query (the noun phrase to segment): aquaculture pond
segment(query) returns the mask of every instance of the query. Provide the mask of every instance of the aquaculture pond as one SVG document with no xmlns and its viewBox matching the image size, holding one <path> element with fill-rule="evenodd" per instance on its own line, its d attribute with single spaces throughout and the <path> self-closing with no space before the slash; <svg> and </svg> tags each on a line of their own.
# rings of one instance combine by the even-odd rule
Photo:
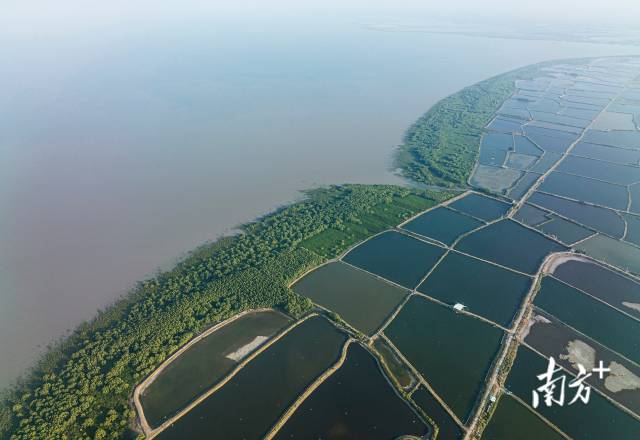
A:
<svg viewBox="0 0 640 440">
<path fill-rule="evenodd" d="M 629 210 L 636 213 L 640 213 L 640 184 L 636 184 L 629 187 L 630 196 L 631 200 L 631 205 Z"/>
<path fill-rule="evenodd" d="M 495 263 L 529 274 L 535 274 L 546 256 L 550 253 L 566 250 L 566 247 L 511 220 L 502 220 L 477 231 L 465 237 L 456 245 L 456 249 Z"/>
<path fill-rule="evenodd" d="M 357 343 L 351 343 L 348 349 L 347 357 L 342 366 L 319 386 L 297 409 L 276 435 L 274 439 L 307 439 L 347 440 L 354 439 L 381 440 L 395 439 L 404 435 L 423 436 L 430 432 L 430 428 L 404 400 L 399 397 L 383 376 L 374 357 Z"/>
<path fill-rule="evenodd" d="M 159 434 L 158 439 L 208 438 L 214 431 L 217 438 L 232 439 L 254 439 L 263 437 L 271 428 L 281 415 L 295 400 L 298 395 L 329 367 L 337 361 L 347 337 L 325 319 L 317 316 L 304 321 L 259 355 L 243 368 L 223 386 L 170 426 Z"/>
<path fill-rule="evenodd" d="M 635 320 L 573 288 L 551 277 L 544 277 L 540 289 L 534 301 L 536 305 L 575 329 L 601 343 L 635 362 L 640 362 L 640 321 Z"/>
<path fill-rule="evenodd" d="M 623 220 L 615 211 L 608 209 L 587 205 L 546 194 L 535 192 L 528 200 L 528 202 L 554 212 L 562 216 L 617 238 L 622 238 L 625 230 L 625 224 Z"/>
<path fill-rule="evenodd" d="M 599 130 L 635 130 L 636 127 L 633 121 L 633 114 L 621 113 L 609 111 L 605 111 L 596 119 L 590 129 Z"/>
<path fill-rule="evenodd" d="M 508 395 L 504 394 L 500 399 L 490 421 L 483 432 L 482 440 L 563 440 L 564 437 L 548 425 L 537 415 L 514 398 Z"/>
<path fill-rule="evenodd" d="M 426 387 L 421 386 L 410 396 L 414 402 L 436 425 L 438 429 L 438 433 L 434 440 L 460 440 L 464 437 L 464 432 L 461 427 L 457 424 L 453 418 L 442 406 Z"/>
<path fill-rule="evenodd" d="M 374 333 L 408 293 L 408 291 L 341 262 L 334 262 L 322 266 L 307 274 L 292 286 L 293 291 L 309 298 L 315 303 L 338 314 L 349 324 L 366 334 Z"/>
<path fill-rule="evenodd" d="M 559 171 L 583 176 L 623 185 L 628 185 L 640 181 L 640 167 L 629 166 L 574 156 L 568 156 L 555 168 Z"/>
<path fill-rule="evenodd" d="M 610 146 L 637 149 L 640 144 L 640 131 L 609 131 L 587 130 L 584 135 L 582 140 L 586 142 L 597 144 L 608 145 Z"/>
<path fill-rule="evenodd" d="M 620 163 L 621 164 L 631 164 L 638 165 L 640 162 L 640 150 L 637 150 L 592 144 L 584 142 L 579 142 L 573 149 L 571 153 L 572 155 L 588 157 L 588 158 Z"/>
<path fill-rule="evenodd" d="M 514 137 L 515 150 L 517 153 L 538 156 L 543 156 L 544 151 L 537 146 L 529 139 L 526 136 L 516 135 Z"/>
<path fill-rule="evenodd" d="M 521 130 L 522 120 L 514 119 L 504 117 L 500 117 L 495 119 L 487 126 L 487 130 L 488 129 L 500 132 L 509 133 Z"/>
<path fill-rule="evenodd" d="M 478 163 L 489 166 L 495 166 L 500 167 L 505 162 L 507 155 L 507 150 L 499 148 L 493 147 L 482 146 L 479 154 Z"/>
<path fill-rule="evenodd" d="M 522 198 L 539 178 L 541 175 L 534 173 L 525 173 L 509 192 L 508 197 L 514 200 L 518 200 Z"/>
<path fill-rule="evenodd" d="M 508 211 L 512 205 L 497 200 L 495 199 L 483 196 L 476 193 L 472 193 L 462 198 L 455 201 L 448 205 L 450 207 L 467 214 L 486 221 L 492 221 L 504 216 Z"/>
<path fill-rule="evenodd" d="M 497 133 L 488 133 L 483 136 L 481 145 L 480 149 L 487 148 L 495 148 L 504 150 L 508 150 L 513 149 L 514 145 L 513 137 L 511 134 Z"/>
<path fill-rule="evenodd" d="M 627 224 L 627 230 L 623 240 L 640 246 L 640 216 L 624 213 L 623 216 Z"/>
<path fill-rule="evenodd" d="M 626 210 L 628 199 L 628 192 L 626 187 L 584 177 L 556 172 L 551 172 L 544 180 L 538 188 L 541 191 L 577 200 L 584 201 L 599 205 L 621 210 Z"/>
<path fill-rule="evenodd" d="M 498 351 L 503 332 L 498 328 L 415 295 L 408 302 L 385 330 L 385 334 L 421 374 L 461 420 L 466 421 L 478 395 L 483 386 L 483 382 L 493 359 Z"/>
<path fill-rule="evenodd" d="M 540 129 L 555 133 L 549 135 L 553 137 L 560 137 L 555 134 L 560 132 L 570 134 L 568 135 L 573 135 L 573 139 L 577 138 L 577 137 L 583 129 L 579 127 L 574 127 L 550 122 L 542 121 L 531 121 L 525 125 L 525 133 L 529 134 L 533 132 L 531 130 L 527 131 L 530 128 Z M 534 132 L 532 133 L 540 132 L 542 130 Z"/>
<path fill-rule="evenodd" d="M 584 128 L 588 126 L 591 121 L 566 115 L 561 115 L 545 112 L 537 111 L 532 113 L 532 115 L 535 120 L 545 122 L 562 125 L 566 125 L 572 128 Z"/>
<path fill-rule="evenodd" d="M 535 410 L 572 438 L 584 440 L 596 440 L 609 439 L 632 440 L 640 438 L 640 422 L 614 405 L 593 390 L 590 395 L 589 404 L 575 403 L 569 406 L 567 400 L 563 406 L 555 405 L 548 407 L 542 402 Z M 537 380 L 537 375 L 544 373 L 547 368 L 547 360 L 524 346 L 520 346 L 513 366 L 507 380 L 506 388 L 531 406 L 532 392 L 543 383 Z M 570 393 L 566 398 L 571 399 L 573 395 L 573 388 Z M 572 377 L 567 377 L 568 382 Z"/>
<path fill-rule="evenodd" d="M 561 264 L 554 269 L 553 276 L 592 295 L 605 302 L 636 317 L 640 318 L 640 284 L 619 272 L 611 270 L 591 261 L 572 259 Z"/>
<path fill-rule="evenodd" d="M 459 212 L 454 211 L 445 207 L 438 207 L 419 216 L 402 226 L 402 228 L 429 238 L 437 240 L 446 244 L 451 244 L 461 235 L 482 225 L 482 222 Z"/>
<path fill-rule="evenodd" d="M 394 231 L 389 231 L 376 236 L 356 247 L 343 258 L 345 262 L 364 269 L 408 288 L 414 288 L 420 280 L 444 253 L 445 249 L 422 241 Z"/>
<path fill-rule="evenodd" d="M 526 133 L 528 138 L 536 145 L 546 153 L 554 153 L 559 155 L 564 154 L 575 138 L 574 136 L 570 136 L 568 139 L 563 136 L 558 137 L 556 134 L 561 132 L 552 133 L 550 129 L 542 133 L 540 131 L 530 128 Z"/>
<path fill-rule="evenodd" d="M 560 154 L 547 151 L 530 170 L 533 172 L 544 173 L 548 171 L 554 165 L 559 161 L 562 156 Z"/>
<path fill-rule="evenodd" d="M 558 113 L 574 117 L 588 120 L 592 120 L 596 117 L 600 110 L 589 109 L 585 109 L 570 107 L 565 107 Z"/>
<path fill-rule="evenodd" d="M 382 358 L 384 362 L 384 366 L 389 376 L 395 379 L 402 389 L 408 389 L 417 382 L 417 379 L 411 371 L 383 338 L 376 338 L 373 344 L 374 348 Z"/>
<path fill-rule="evenodd" d="M 144 391 L 141 396 L 141 403 L 148 423 L 155 427 L 174 414 L 216 383 L 246 356 L 292 321 L 280 312 L 270 311 L 261 311 L 247 314 L 225 325 L 197 342 L 166 366 Z"/>
<path fill-rule="evenodd" d="M 603 393 L 640 416 L 640 367 L 613 352 L 604 346 L 588 338 L 565 325 L 554 317 L 535 308 L 530 328 L 525 340 L 527 344 L 545 356 L 553 356 L 560 365 L 577 375 L 579 371 L 578 363 L 582 365 L 589 372 L 602 362 L 604 366 L 611 369 L 602 379 L 596 373 L 586 378 L 585 382 L 598 389 Z"/>
<path fill-rule="evenodd" d="M 640 248 L 631 244 L 619 241 L 603 235 L 596 235 L 576 245 L 576 249 L 580 250 L 595 258 L 631 272 L 640 275 Z"/>
<path fill-rule="evenodd" d="M 591 230 L 557 216 L 553 216 L 550 220 L 538 226 L 537 229 L 551 236 L 568 245 L 570 245 L 586 238 L 596 233 Z"/>
<path fill-rule="evenodd" d="M 473 175 L 471 176 L 470 183 L 473 187 L 481 188 L 494 193 L 503 193 L 515 184 L 516 181 L 522 177 L 524 173 L 522 171 L 506 168 L 490 166 L 486 166 L 482 164 L 478 164 L 475 169 Z"/>
<path fill-rule="evenodd" d="M 520 153 L 510 152 L 505 163 L 507 167 L 520 170 L 526 170 L 530 168 L 534 164 L 538 158 L 538 156 L 529 155 Z"/>
<path fill-rule="evenodd" d="M 472 312 L 504 326 L 508 327 L 528 290 L 531 284 L 531 278 L 455 252 L 450 252 L 418 288 L 419 291 L 448 304 L 462 303 Z"/>
<path fill-rule="evenodd" d="M 523 204 L 519 210 L 513 215 L 513 219 L 517 220 L 527 225 L 534 227 L 549 220 L 551 218 L 551 214 L 541 209 L 528 204 Z"/>
</svg>

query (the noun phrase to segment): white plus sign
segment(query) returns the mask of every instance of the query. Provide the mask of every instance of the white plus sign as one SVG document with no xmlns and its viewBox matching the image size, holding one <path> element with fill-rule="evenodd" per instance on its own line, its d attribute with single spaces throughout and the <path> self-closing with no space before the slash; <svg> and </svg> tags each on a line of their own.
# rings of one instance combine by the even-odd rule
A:
<svg viewBox="0 0 640 440">
<path fill-rule="evenodd" d="M 611 368 L 605 368 L 603 365 L 603 363 L 601 359 L 599 362 L 599 366 L 592 369 L 592 372 L 597 373 L 601 381 L 603 378 L 603 373 L 612 371 L 609 369 Z"/>
</svg>

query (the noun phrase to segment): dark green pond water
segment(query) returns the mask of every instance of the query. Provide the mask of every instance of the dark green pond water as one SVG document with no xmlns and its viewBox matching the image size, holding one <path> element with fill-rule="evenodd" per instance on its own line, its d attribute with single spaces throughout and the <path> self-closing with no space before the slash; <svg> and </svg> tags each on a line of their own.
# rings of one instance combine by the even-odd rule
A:
<svg viewBox="0 0 640 440">
<path fill-rule="evenodd" d="M 174 414 L 216 383 L 234 367 L 238 362 L 228 355 L 250 343 L 258 337 L 270 337 L 292 321 L 279 312 L 265 311 L 246 315 L 228 324 L 196 343 L 166 367 L 142 394 L 141 400 L 148 422 L 153 426 L 159 425 L 164 420 Z"/>
<path fill-rule="evenodd" d="M 569 406 L 567 400 L 562 408 L 557 405 L 546 407 L 542 401 L 537 411 L 557 426 L 568 435 L 576 439 L 593 440 L 611 439 L 620 440 L 635 440 L 640 438 L 640 423 L 595 392 L 591 392 L 589 404 L 576 403 Z M 506 385 L 508 389 L 530 405 L 533 391 L 542 384 L 536 376 L 545 372 L 547 368 L 547 360 L 524 346 L 520 346 L 515 363 L 509 375 Z"/>
<path fill-rule="evenodd" d="M 596 388 L 616 401 L 620 403 L 640 416 L 640 392 L 637 388 L 640 384 L 636 382 L 636 387 L 633 386 L 633 375 L 640 383 L 640 368 L 598 343 L 584 336 L 560 322 L 554 317 L 536 308 L 534 313 L 538 316 L 524 341 L 545 356 L 553 356 L 556 361 L 574 374 L 578 374 L 578 368 L 574 362 L 580 362 L 589 372 L 602 361 L 604 366 L 611 368 L 613 373 L 617 374 L 622 372 L 621 366 L 631 373 L 628 378 L 619 377 L 619 379 L 606 372 L 603 378 L 613 382 L 608 384 L 595 373 L 586 379 L 586 383 Z M 626 387 L 621 385 L 626 382 Z"/>
<path fill-rule="evenodd" d="M 528 200 L 529 202 L 555 212 L 563 216 L 600 231 L 608 234 L 612 236 L 621 238 L 624 234 L 625 226 L 621 217 L 614 211 L 602 208 L 586 205 L 549 195 L 536 192 Z"/>
<path fill-rule="evenodd" d="M 551 236 L 555 236 L 559 240 L 565 244 L 570 245 L 594 234 L 595 232 L 576 224 L 559 217 L 555 216 L 550 221 L 538 226 L 538 229 Z"/>
<path fill-rule="evenodd" d="M 316 303 L 337 313 L 346 321 L 357 329 L 366 334 L 372 334 L 392 312 L 405 296 L 409 292 L 366 273 L 340 262 L 335 262 L 322 266 L 310 273 L 300 280 L 292 287 L 294 291 L 309 298 Z"/>
<path fill-rule="evenodd" d="M 436 440 L 457 440 L 462 439 L 464 435 L 463 431 L 449 414 L 424 386 L 421 386 L 412 394 L 411 398 L 431 419 L 438 427 L 438 432 Z"/>
<path fill-rule="evenodd" d="M 534 274 L 546 256 L 550 253 L 565 250 L 565 247 L 511 220 L 504 220 L 488 226 L 464 238 L 457 244 L 456 249 L 525 273 Z"/>
<path fill-rule="evenodd" d="M 402 227 L 405 229 L 427 237 L 435 239 L 446 244 L 451 244 L 462 234 L 478 227 L 484 223 L 460 213 L 444 207 L 440 207 L 424 213 Z"/>
<path fill-rule="evenodd" d="M 627 185 L 640 181 L 640 168 L 595 160 L 574 156 L 568 156 L 555 168 L 559 171 L 570 173 L 602 180 L 623 185 Z"/>
<path fill-rule="evenodd" d="M 626 187 L 612 184 L 592 179 L 556 172 L 551 172 L 539 186 L 539 190 L 573 199 L 584 201 L 616 209 L 626 210 L 628 199 L 628 193 Z"/>
<path fill-rule="evenodd" d="M 419 291 L 449 304 L 461 303 L 467 306 L 472 312 L 485 317 L 506 327 L 508 326 L 520 305 L 530 286 L 531 282 L 530 278 L 455 252 L 450 252 L 445 258 L 419 287 Z"/>
<path fill-rule="evenodd" d="M 500 330 L 479 320 L 458 313 L 418 296 L 413 296 L 385 331 L 386 335 L 432 386 L 435 390 L 452 409 L 461 420 L 466 420 L 483 385 L 484 378 L 498 350 L 502 335 Z"/>
<path fill-rule="evenodd" d="M 615 272 L 595 263 L 584 261 L 570 260 L 558 266 L 554 271 L 553 276 L 586 292 L 630 314 L 640 318 L 640 311 L 624 305 L 624 303 L 631 304 L 640 304 L 640 285 L 621 273 Z"/>
<path fill-rule="evenodd" d="M 343 260 L 353 265 L 364 269 L 408 288 L 414 288 L 427 271 L 431 268 L 444 253 L 444 249 L 413 238 L 397 232 L 386 232 L 371 239 L 357 247 L 346 255 Z"/>
<path fill-rule="evenodd" d="M 504 394 L 500 399 L 497 407 L 489 423 L 484 430 L 482 440 L 560 440 L 565 439 L 550 427 L 541 419 L 531 411 L 516 400 L 508 395 Z"/>
<path fill-rule="evenodd" d="M 355 343 L 349 346 L 347 358 L 341 368 L 321 384 L 302 404 L 277 434 L 275 438 L 279 440 L 292 439 L 306 440 L 310 439 L 343 440 L 361 439 L 374 440 L 391 440 L 403 435 L 421 436 L 428 433 L 430 428 L 418 416 L 411 407 L 396 394 L 382 374 L 374 357 L 359 344 Z"/>
<path fill-rule="evenodd" d="M 487 221 L 492 221 L 505 215 L 511 206 L 506 203 L 474 193 L 472 193 L 461 199 L 457 200 L 449 205 L 450 207 L 462 212 Z"/>
<path fill-rule="evenodd" d="M 540 290 L 534 301 L 536 305 L 553 315 L 565 323 L 635 362 L 640 362 L 640 322 L 628 317 L 623 314 L 577 290 L 549 277 L 545 277 L 542 282 Z"/>
<path fill-rule="evenodd" d="M 258 439 L 265 435 L 281 415 L 304 389 L 337 360 L 347 337 L 322 317 L 313 317 L 305 321 L 252 361 L 221 388 L 159 435 L 158 439 L 173 439 L 180 440 L 193 438 L 202 439 Z"/>
</svg>

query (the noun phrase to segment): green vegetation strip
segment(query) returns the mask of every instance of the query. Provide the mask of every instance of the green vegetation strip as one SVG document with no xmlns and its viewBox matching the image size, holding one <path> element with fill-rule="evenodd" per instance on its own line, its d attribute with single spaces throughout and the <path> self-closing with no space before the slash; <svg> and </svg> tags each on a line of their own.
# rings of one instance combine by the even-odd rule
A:
<svg viewBox="0 0 640 440">
<path fill-rule="evenodd" d="M 397 157 L 397 162 L 406 177 L 422 183 L 452 186 L 466 185 L 467 180 L 473 169 L 478 153 L 482 131 L 501 105 L 515 90 L 515 79 L 530 78 L 542 65 L 532 65 L 496 76 L 470 86 L 440 101 L 412 125 L 406 135 Z"/>
</svg>

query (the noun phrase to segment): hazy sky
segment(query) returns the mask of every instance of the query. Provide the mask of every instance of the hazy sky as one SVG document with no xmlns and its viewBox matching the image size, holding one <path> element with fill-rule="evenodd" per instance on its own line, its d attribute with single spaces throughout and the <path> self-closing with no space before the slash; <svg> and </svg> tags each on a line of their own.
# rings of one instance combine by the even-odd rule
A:
<svg viewBox="0 0 640 440">
<path fill-rule="evenodd" d="M 360 0 L 263 0 L 165 0 L 159 2 L 155 0 L 111 0 L 107 1 L 89 0 L 63 0 L 52 2 L 37 0 L 4 0 L 0 17 L 0 32 L 31 36 L 62 32 L 66 33 L 81 30 L 97 30 L 102 26 L 112 26 L 116 24 L 147 23 L 194 19 L 221 19 L 230 14 L 254 18 L 300 15 L 311 15 L 321 18 L 323 14 L 344 14 L 350 17 L 378 16 L 392 20 L 407 16 L 419 20 L 436 16 L 458 18 L 465 20 L 508 17 L 538 22 L 567 22 L 604 23 L 621 22 L 632 24 L 640 23 L 640 0 L 617 0 L 599 1 L 577 0 L 545 0 L 525 1 L 503 0 Z"/>
</svg>

